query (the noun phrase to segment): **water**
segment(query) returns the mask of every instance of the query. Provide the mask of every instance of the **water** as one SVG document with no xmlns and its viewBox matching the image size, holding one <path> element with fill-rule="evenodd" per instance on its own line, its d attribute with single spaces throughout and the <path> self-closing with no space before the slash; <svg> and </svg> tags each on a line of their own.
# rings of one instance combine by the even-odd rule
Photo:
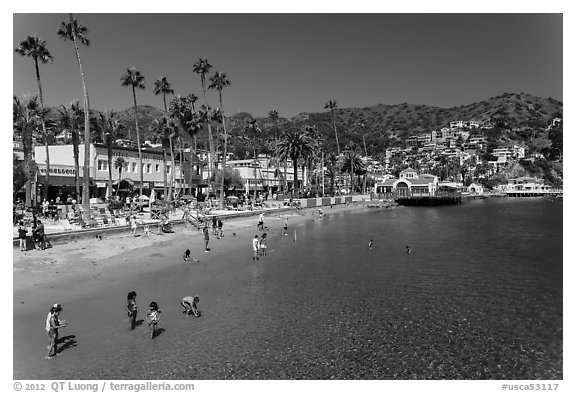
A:
<svg viewBox="0 0 576 393">
<path fill-rule="evenodd" d="M 367 209 L 361 212 L 340 212 L 326 218 L 290 226 L 289 235 L 284 237 L 274 230 L 269 233 L 268 257 L 257 263 L 250 261 L 249 233 L 243 239 L 226 239 L 246 249 L 246 258 L 238 256 L 219 262 L 232 274 L 214 273 L 199 305 L 204 315 L 198 319 L 180 318 L 177 304 L 167 306 L 163 323 L 166 330 L 152 342 L 143 334 L 129 334 L 112 324 L 100 328 L 106 338 L 97 345 L 86 344 L 89 354 L 83 355 L 77 348 L 60 357 L 61 367 L 50 369 L 34 368 L 34 374 L 22 373 L 29 378 L 46 378 L 57 372 L 58 378 L 271 379 L 562 379 L 562 202 L 558 200 L 497 198 L 471 201 L 462 205 L 429 208 Z M 217 267 L 206 265 L 193 272 L 189 266 L 166 267 L 160 278 L 149 278 L 156 296 L 177 296 Z M 98 302 L 103 309 L 108 300 L 104 297 Z M 375 241 L 371 252 L 367 246 L 371 238 Z M 67 364 L 64 356 L 77 360 Z M 411 245 L 411 254 L 406 254 L 406 245 Z"/>
</svg>

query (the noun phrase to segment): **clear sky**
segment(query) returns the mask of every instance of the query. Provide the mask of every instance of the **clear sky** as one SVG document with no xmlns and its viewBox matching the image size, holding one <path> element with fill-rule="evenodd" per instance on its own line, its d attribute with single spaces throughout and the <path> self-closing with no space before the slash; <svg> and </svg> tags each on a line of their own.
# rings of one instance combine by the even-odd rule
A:
<svg viewBox="0 0 576 393">
<path fill-rule="evenodd" d="M 192 65 L 199 57 L 207 57 L 213 66 L 212 70 L 226 73 L 231 83 L 223 92 L 225 110 L 229 115 L 243 110 L 261 117 L 274 108 L 284 117 L 291 117 L 301 112 L 323 111 L 324 104 L 330 99 L 336 100 L 339 107 L 361 107 L 379 104 L 413 103 L 449 107 L 472 103 L 507 92 L 523 92 L 563 100 L 563 18 L 561 14 L 74 14 L 78 21 L 89 29 L 90 47 L 80 47 L 92 108 L 122 110 L 132 104 L 131 89 L 121 86 L 120 77 L 128 67 L 135 66 L 146 78 L 146 90 L 137 92 L 139 103 L 161 107 L 163 101 L 152 93 L 153 81 L 160 76 L 166 76 L 177 94 L 202 94 L 199 75 L 192 73 Z M 67 20 L 68 14 L 13 14 L 13 48 L 28 35 L 36 33 L 46 41 L 55 62 L 39 66 L 46 105 L 54 106 L 82 99 L 81 82 L 72 44 L 55 36 L 61 20 Z M 37 92 L 33 61 L 13 53 L 13 93 L 18 96 Z M 209 92 L 210 105 L 217 105 L 217 94 Z"/>
</svg>

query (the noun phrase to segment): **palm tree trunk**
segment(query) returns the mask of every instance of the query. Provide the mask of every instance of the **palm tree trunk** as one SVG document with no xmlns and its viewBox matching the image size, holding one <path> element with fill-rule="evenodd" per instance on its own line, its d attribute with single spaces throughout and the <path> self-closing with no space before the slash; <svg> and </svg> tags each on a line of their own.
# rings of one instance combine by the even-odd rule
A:
<svg viewBox="0 0 576 393">
<path fill-rule="evenodd" d="M 121 177 L 122 168 L 120 167 L 118 168 L 119 172 L 119 176 L 117 188 L 116 192 L 116 196 L 118 196 L 119 190 L 120 189 Z"/>
<path fill-rule="evenodd" d="M 138 121 L 137 104 L 135 91 L 135 87 L 133 86 L 132 85 L 133 93 L 134 108 L 135 116 L 135 124 L 137 140 L 138 152 L 139 163 L 140 171 L 140 196 L 144 195 L 143 194 L 143 173 L 142 156 L 140 140 L 139 127 Z"/>
<path fill-rule="evenodd" d="M 335 118 L 333 109 L 331 109 L 332 118 L 334 131 L 335 131 L 335 135 L 337 147 L 338 155 L 340 155 L 340 150 L 339 145 L 337 132 L 335 122 Z"/>
<path fill-rule="evenodd" d="M 224 184 L 225 186 L 224 178 L 226 165 L 227 147 L 227 133 L 225 121 L 224 111 L 222 101 L 221 89 L 219 93 L 221 113 L 222 117 L 222 121 L 224 132 L 224 147 L 222 163 L 221 183 L 220 200 L 220 208 L 224 210 L 224 201 L 225 195 Z"/>
<path fill-rule="evenodd" d="M 84 218 L 88 220 L 89 214 L 89 208 L 90 206 L 89 201 L 90 171 L 90 125 L 89 118 L 90 114 L 89 99 L 79 50 L 77 42 L 77 38 L 75 33 L 73 33 L 73 40 L 80 71 L 83 88 L 85 124 L 84 144 L 85 148 L 84 155 L 84 159 L 83 182 L 84 184 L 82 192 L 82 204 L 84 211 Z M 69 13 L 70 24 L 74 25 L 73 15 Z"/>
<path fill-rule="evenodd" d="M 163 191 L 164 191 L 163 197 L 165 201 L 166 199 L 168 194 L 167 189 L 168 191 L 167 174 L 167 164 L 166 151 L 165 147 L 162 147 L 163 159 L 163 177 L 164 187 Z"/>
<path fill-rule="evenodd" d="M 172 166 L 171 170 L 169 188 L 168 199 L 166 199 L 170 202 L 171 202 L 173 197 L 173 187 L 175 168 L 175 164 L 173 148 L 172 142 L 172 138 L 170 137 L 169 141 L 170 145 L 170 149 Z"/>
<path fill-rule="evenodd" d="M 45 124 L 44 116 L 44 112 L 43 95 L 41 83 L 37 58 L 35 58 L 35 67 L 37 80 L 39 91 L 40 106 L 42 111 L 41 122 L 44 137 L 45 141 L 46 159 L 46 183 L 43 189 L 43 198 L 46 199 L 48 198 L 48 189 L 50 182 L 50 159 L 48 143 L 48 137 Z"/>
<path fill-rule="evenodd" d="M 112 173 L 112 160 L 113 152 L 112 148 L 111 139 L 107 147 L 108 151 L 108 166 L 109 174 L 108 187 L 111 197 L 112 193 L 113 182 Z"/>
<path fill-rule="evenodd" d="M 212 133 L 210 123 L 208 120 L 206 122 L 208 130 L 208 134 L 210 154 L 209 153 L 208 164 L 208 178 L 209 180 L 211 176 L 211 172 L 213 164 L 213 160 L 214 150 L 212 138 Z M 207 112 L 208 110 L 208 104 L 206 94 L 205 82 L 205 78 L 203 74 L 202 73 L 201 78 L 202 86 L 204 99 L 206 110 Z"/>
<path fill-rule="evenodd" d="M 180 135 L 179 139 L 179 143 L 180 149 L 179 148 L 180 158 L 179 156 L 180 162 L 180 182 L 178 192 L 179 197 L 182 190 L 183 182 L 183 145 L 182 138 Z"/>
<path fill-rule="evenodd" d="M 73 133 L 73 150 L 75 169 L 75 185 L 76 195 L 75 199 L 80 197 L 80 193 L 81 191 L 80 187 L 79 172 L 79 138 L 78 133 L 74 134 L 74 130 Z"/>
</svg>

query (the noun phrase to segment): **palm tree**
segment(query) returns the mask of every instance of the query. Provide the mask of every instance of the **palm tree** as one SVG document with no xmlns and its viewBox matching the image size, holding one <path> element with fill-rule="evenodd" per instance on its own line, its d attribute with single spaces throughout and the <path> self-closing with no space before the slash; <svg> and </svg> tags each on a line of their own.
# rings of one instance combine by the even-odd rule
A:
<svg viewBox="0 0 576 393">
<path fill-rule="evenodd" d="M 275 154 L 279 159 L 284 160 L 292 159 L 294 172 L 294 194 L 298 195 L 298 162 L 300 159 L 308 156 L 312 150 L 312 143 L 306 133 L 296 129 L 290 128 L 285 130 L 284 134 L 276 146 Z"/>
<path fill-rule="evenodd" d="M 227 134 L 224 111 L 222 97 L 222 92 L 223 88 L 228 86 L 231 84 L 227 78 L 225 73 L 214 72 L 216 73 L 210 78 L 211 83 L 209 88 L 218 90 L 219 96 L 220 107 L 220 111 L 224 133 L 224 148 L 222 164 L 221 188 L 220 195 L 220 208 L 223 209 L 224 207 L 224 198 L 225 194 L 224 185 L 224 172 L 226 167 L 227 145 Z"/>
<path fill-rule="evenodd" d="M 35 200 L 33 184 L 36 172 L 36 166 L 34 158 L 33 134 L 39 123 L 39 116 L 36 114 L 39 109 L 36 96 L 31 98 L 27 103 L 21 103 L 17 97 L 13 95 L 13 129 L 16 134 L 20 134 L 22 139 L 24 164 L 23 167 L 25 176 L 27 180 L 26 199 L 26 205 L 30 206 L 35 204 Z"/>
<path fill-rule="evenodd" d="M 252 134 L 252 138 L 253 158 L 257 160 L 257 136 L 261 134 L 261 129 L 258 127 L 256 119 L 252 118 L 253 119 L 247 119 L 246 125 L 244 128 L 244 132 L 248 134 Z"/>
<path fill-rule="evenodd" d="M 140 173 L 140 187 L 139 189 L 141 197 L 143 194 L 143 173 L 142 156 L 140 139 L 138 117 L 137 109 L 136 92 L 136 88 L 144 90 L 145 86 L 144 82 L 145 80 L 144 76 L 140 74 L 140 72 L 133 67 L 126 70 L 128 71 L 121 77 L 122 86 L 130 86 L 132 89 L 134 106 L 135 126 L 137 139 L 138 153 Z"/>
<path fill-rule="evenodd" d="M 334 112 L 336 108 L 337 110 L 337 105 L 336 101 L 332 100 L 330 100 L 325 104 L 324 109 L 328 109 L 330 110 L 335 134 L 338 155 L 340 155 L 340 151 L 339 147 L 338 136 L 335 123 L 335 116 Z"/>
<path fill-rule="evenodd" d="M 107 186 L 111 193 L 112 191 L 113 181 L 112 177 L 113 155 L 114 139 L 118 136 L 120 132 L 124 127 L 124 126 L 119 119 L 114 119 L 115 113 L 111 111 L 103 117 L 104 122 L 103 127 L 103 141 L 107 149 L 107 164 L 109 173 L 109 177 Z"/>
<path fill-rule="evenodd" d="M 193 72 L 200 75 L 203 92 L 204 100 L 204 105 L 209 108 L 206 95 L 206 82 L 205 78 L 207 74 L 212 66 L 209 62 L 207 58 L 200 58 L 194 63 L 193 68 Z M 208 177 L 210 178 L 211 171 L 213 166 L 213 162 L 214 150 L 212 138 L 212 133 L 210 123 L 206 122 L 208 130 L 209 147 L 210 151 L 208 167 Z"/>
<path fill-rule="evenodd" d="M 274 110 L 269 111 L 268 116 L 272 121 L 273 122 L 274 132 L 274 139 L 276 142 L 277 138 L 277 124 L 279 117 L 278 111 L 274 109 Z"/>
<path fill-rule="evenodd" d="M 165 198 L 168 194 L 167 169 L 167 149 L 169 149 L 169 143 L 165 128 L 167 124 L 168 120 L 166 116 L 164 116 L 160 119 L 155 119 L 150 127 L 156 138 L 160 140 L 162 145 L 163 176 L 163 181 L 164 185 L 163 194 Z"/>
<path fill-rule="evenodd" d="M 39 91 L 40 107 L 41 111 L 44 112 L 43 94 L 38 64 L 40 60 L 41 64 L 52 63 L 53 58 L 46 47 L 46 42 L 37 36 L 33 36 L 28 36 L 25 40 L 20 42 L 19 46 L 15 50 L 16 53 L 22 56 L 30 57 L 34 60 L 37 82 Z M 50 183 L 49 177 L 50 171 L 50 160 L 48 142 L 48 137 L 45 123 L 44 116 L 41 116 L 41 122 L 44 138 L 46 153 L 46 186 L 43 190 L 43 196 L 46 200 L 48 196 L 48 190 Z"/>
<path fill-rule="evenodd" d="M 116 196 L 118 196 L 119 188 L 120 190 L 121 177 L 122 171 L 128 167 L 128 163 L 126 161 L 123 157 L 117 157 L 114 163 L 115 169 L 117 169 L 119 173 L 118 183 L 117 185 Z"/>
<path fill-rule="evenodd" d="M 73 149 L 73 155 L 75 167 L 74 183 L 75 187 L 76 197 L 78 198 L 81 192 L 80 188 L 79 173 L 80 173 L 79 166 L 79 147 L 80 141 L 79 134 L 79 130 L 81 126 L 81 119 L 84 113 L 78 101 L 70 103 L 70 110 L 63 104 L 58 110 L 59 114 L 59 123 L 62 128 L 71 132 L 71 136 Z"/>
<path fill-rule="evenodd" d="M 338 157 L 332 152 L 330 152 L 326 158 L 325 162 L 326 164 L 327 173 L 330 178 L 330 189 L 331 195 L 334 195 L 335 181 L 337 176 L 338 170 Z"/>
<path fill-rule="evenodd" d="M 365 172 L 365 168 L 363 163 L 359 154 L 352 150 L 348 150 L 345 154 L 343 159 L 342 166 L 342 171 L 350 173 L 350 188 L 351 192 L 354 192 L 354 182 L 353 180 L 355 175 L 363 174 Z"/>
<path fill-rule="evenodd" d="M 170 88 L 170 83 L 168 82 L 166 77 L 162 77 L 157 79 L 154 83 L 154 87 L 153 92 L 156 95 L 162 94 L 164 107 L 165 112 L 168 112 L 166 101 L 166 95 L 169 94 L 174 94 L 174 90 Z"/>
<path fill-rule="evenodd" d="M 70 40 L 73 42 L 82 80 L 84 101 L 84 145 L 85 149 L 84 158 L 84 166 L 83 177 L 84 183 L 82 195 L 82 204 L 84 212 L 84 218 L 89 218 L 89 191 L 90 181 L 89 177 L 90 169 L 90 110 L 88 93 L 78 45 L 78 41 L 87 46 L 89 45 L 89 40 L 86 36 L 88 30 L 85 26 L 81 25 L 73 18 L 73 14 L 69 13 L 69 22 L 61 22 L 61 25 L 56 34 L 65 40 Z"/>
</svg>

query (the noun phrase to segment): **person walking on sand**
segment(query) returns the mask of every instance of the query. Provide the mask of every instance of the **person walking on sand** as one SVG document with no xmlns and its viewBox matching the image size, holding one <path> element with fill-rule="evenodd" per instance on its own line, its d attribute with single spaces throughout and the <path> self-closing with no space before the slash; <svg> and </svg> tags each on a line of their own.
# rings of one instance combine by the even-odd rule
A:
<svg viewBox="0 0 576 393">
<path fill-rule="evenodd" d="M 18 231 L 18 236 L 20 244 L 20 251 L 27 251 L 26 241 L 27 237 L 27 231 L 22 220 L 19 222 Z"/>
<path fill-rule="evenodd" d="M 258 235 L 255 235 L 254 239 L 252 240 L 253 254 L 253 260 L 259 260 L 259 256 L 258 258 L 259 252 L 259 239 Z"/>
<path fill-rule="evenodd" d="M 66 325 L 64 320 L 60 321 L 59 319 L 59 315 L 62 310 L 62 308 L 60 304 L 57 303 L 52 306 L 47 316 L 46 323 L 46 331 L 49 339 L 49 343 L 47 347 L 47 353 L 45 357 L 46 359 L 50 359 L 58 354 L 57 346 L 58 342 L 58 333 L 59 329 L 65 327 Z"/>
<path fill-rule="evenodd" d="M 131 234 L 132 236 L 136 236 L 137 225 L 137 219 L 135 215 L 131 217 Z"/>
<path fill-rule="evenodd" d="M 187 296 L 182 299 L 181 304 L 184 308 L 183 314 L 184 313 L 188 315 L 195 315 L 193 316 L 198 317 L 200 316 L 200 312 L 197 308 L 197 304 L 199 301 L 199 297 L 197 296 L 191 297 L 193 296 Z"/>
<path fill-rule="evenodd" d="M 218 223 L 218 234 L 219 238 L 223 238 L 223 223 L 220 216 L 218 219 L 217 225 Z"/>
<path fill-rule="evenodd" d="M 286 217 L 284 218 L 283 231 L 283 236 L 285 236 L 289 233 L 287 233 L 288 229 L 288 217 Z"/>
<path fill-rule="evenodd" d="M 205 246 L 205 252 L 209 252 L 210 250 L 208 247 L 210 237 L 209 234 L 208 224 L 206 222 L 206 224 L 203 229 Z"/>
<path fill-rule="evenodd" d="M 257 227 L 258 227 L 259 230 L 264 230 L 264 213 L 260 213 Z"/>
<path fill-rule="evenodd" d="M 149 327 L 152 340 L 156 335 L 157 327 L 157 325 L 160 319 L 160 315 L 161 311 L 159 310 L 158 305 L 158 304 L 154 301 L 150 303 L 148 312 L 147 313 L 147 320 Z"/>
<path fill-rule="evenodd" d="M 36 249 L 40 250 L 44 250 L 45 248 L 45 239 L 46 241 L 45 235 L 45 231 L 44 226 L 41 220 L 37 220 L 37 225 L 35 229 L 34 227 L 33 233 L 35 238 L 40 244 L 39 248 Z"/>
</svg>

